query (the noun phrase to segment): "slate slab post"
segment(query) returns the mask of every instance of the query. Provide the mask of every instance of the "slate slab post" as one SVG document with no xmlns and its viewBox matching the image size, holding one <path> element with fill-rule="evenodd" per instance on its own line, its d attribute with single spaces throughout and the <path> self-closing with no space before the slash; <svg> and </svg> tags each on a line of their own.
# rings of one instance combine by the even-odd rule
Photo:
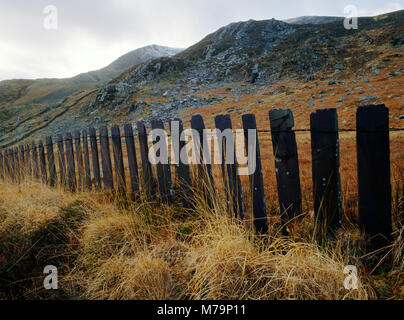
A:
<svg viewBox="0 0 404 320">
<path fill-rule="evenodd" d="M 340 164 L 339 147 L 338 121 L 336 109 L 321 109 L 310 115 L 311 133 L 312 163 L 312 170 L 314 201 L 315 223 L 320 241 L 326 241 L 327 234 L 334 235 L 336 230 L 342 227 L 342 214 L 341 191 L 339 169 Z"/>
<path fill-rule="evenodd" d="M 110 152 L 108 130 L 106 126 L 105 126 L 101 128 L 99 134 L 100 138 L 101 154 L 103 177 L 104 187 L 105 188 L 103 189 L 112 191 L 114 188 L 112 168 Z"/>
<path fill-rule="evenodd" d="M 156 157 L 161 158 L 156 165 L 157 167 L 157 172 L 158 184 L 161 198 L 165 203 L 169 204 L 173 204 L 173 194 L 169 161 L 168 152 L 168 148 L 166 139 L 166 135 L 164 129 L 164 123 L 160 120 L 153 120 L 151 123 L 153 131 L 152 136 L 156 150 Z M 158 131 L 160 131 L 160 135 L 155 134 Z M 159 148 L 156 147 L 159 146 Z"/>
<path fill-rule="evenodd" d="M 66 167 L 65 153 L 63 135 L 59 134 L 57 139 L 58 151 L 59 174 L 60 176 L 60 185 L 62 186 L 66 186 L 67 182 L 66 173 L 67 172 Z"/>
<path fill-rule="evenodd" d="M 233 133 L 231 119 L 229 115 L 219 115 L 215 117 L 215 124 L 217 129 L 218 141 L 222 162 L 221 166 L 226 196 L 228 203 L 228 207 L 236 218 L 244 219 L 244 203 L 242 194 L 241 183 L 238 173 L 238 166 L 236 156 L 236 149 L 234 135 Z"/>
<path fill-rule="evenodd" d="M 91 190 L 92 188 L 91 174 L 90 163 L 89 153 L 88 138 L 86 130 L 82 130 L 82 137 L 84 156 L 84 179 L 85 185 L 87 190 Z"/>
<path fill-rule="evenodd" d="M 136 195 L 139 191 L 139 178 L 136 153 L 134 137 L 132 125 L 130 124 L 125 124 L 124 129 L 126 149 L 127 150 L 128 164 L 129 168 L 130 176 L 131 187 L 133 195 Z"/>
<path fill-rule="evenodd" d="M 41 173 L 42 182 L 46 184 L 47 182 L 47 172 L 45 155 L 44 146 L 42 141 L 39 141 L 38 148 L 39 153 L 39 157 Z"/>
<path fill-rule="evenodd" d="M 78 178 L 78 187 L 81 191 L 82 190 L 84 186 L 84 167 L 82 150 L 81 145 L 81 137 L 80 133 L 77 129 L 74 133 L 75 151 L 77 164 Z"/>
<path fill-rule="evenodd" d="M 32 152 L 32 159 L 33 175 L 35 179 L 39 179 L 40 176 L 39 169 L 38 151 L 35 142 L 32 142 L 31 148 Z"/>
<path fill-rule="evenodd" d="M 150 198 L 155 198 L 155 183 L 153 178 L 153 174 L 150 162 L 148 157 L 149 151 L 147 140 L 147 134 L 145 126 L 143 121 L 137 122 L 137 126 L 139 142 L 141 156 L 142 166 L 143 185 L 146 195 Z"/>
<path fill-rule="evenodd" d="M 68 183 L 69 187 L 72 192 L 75 192 L 77 188 L 76 175 L 74 156 L 73 143 L 73 139 L 71 133 L 67 133 L 65 136 L 66 157 L 67 167 L 67 171 Z"/>
<path fill-rule="evenodd" d="M 297 147 L 295 133 L 291 130 L 294 126 L 294 120 L 292 112 L 288 109 L 276 109 L 269 112 L 273 149 L 275 160 L 275 167 L 277 182 L 277 187 L 282 220 L 284 227 L 284 234 L 288 234 L 288 225 L 292 222 L 301 214 L 301 192 L 298 157 Z"/>
<path fill-rule="evenodd" d="M 389 133 L 389 109 L 383 105 L 371 106 L 363 106 L 358 108 L 356 117 L 357 125 L 357 149 L 358 171 L 359 211 L 359 222 L 360 226 L 365 232 L 370 241 L 370 247 L 375 250 L 382 248 L 390 244 L 392 240 L 392 211 L 391 204 L 392 198 L 390 176 L 390 156 Z"/>
<path fill-rule="evenodd" d="M 266 206 L 261 161 L 259 144 L 257 131 L 256 120 L 254 114 L 247 114 L 242 116 L 242 119 L 245 137 L 247 153 L 255 151 L 255 156 L 252 160 L 256 162 L 249 164 L 256 168 L 249 176 L 250 188 L 250 194 L 252 201 L 254 218 L 254 222 L 256 230 L 260 235 L 268 232 L 268 222 L 266 210 Z M 249 135 L 249 130 L 255 130 L 252 140 Z"/>
<path fill-rule="evenodd" d="M 49 182 L 50 186 L 55 186 L 56 184 L 57 179 L 55 161 L 53 145 L 53 143 L 52 139 L 49 135 L 46 139 L 47 155 L 48 164 L 49 176 Z"/>
<path fill-rule="evenodd" d="M 113 152 L 115 170 L 115 174 L 117 190 L 120 193 L 124 193 L 126 190 L 126 186 L 124 166 L 123 159 L 122 146 L 119 126 L 113 126 L 111 129 L 112 148 Z"/>
<path fill-rule="evenodd" d="M 184 140 L 181 139 L 181 134 L 182 136 L 184 130 L 182 121 L 179 119 L 175 119 L 170 122 L 171 144 L 176 170 L 178 190 L 178 194 L 181 199 L 182 204 L 184 208 L 188 209 L 195 208 L 191 196 L 193 192 L 192 189 L 192 184 L 191 173 L 189 164 L 189 160 L 185 151 L 186 144 Z"/>
<path fill-rule="evenodd" d="M 196 152 L 200 151 L 199 152 L 200 163 L 197 165 L 198 169 L 198 183 L 201 187 L 201 193 L 205 198 L 209 206 L 212 207 L 215 196 L 215 189 L 214 182 L 212 174 L 211 161 L 211 156 L 209 148 L 204 143 L 204 141 L 208 141 L 208 137 L 205 131 L 205 125 L 203 119 L 201 115 L 194 115 L 191 120 L 191 128 L 195 130 L 198 134 L 193 137 L 194 141 L 195 147 Z"/>
<path fill-rule="evenodd" d="M 92 127 L 92 128 L 89 129 L 89 133 L 91 149 L 92 164 L 94 177 L 95 182 L 94 182 L 96 191 L 101 189 L 101 178 L 99 160 L 98 146 L 97 144 L 96 129 Z"/>
</svg>

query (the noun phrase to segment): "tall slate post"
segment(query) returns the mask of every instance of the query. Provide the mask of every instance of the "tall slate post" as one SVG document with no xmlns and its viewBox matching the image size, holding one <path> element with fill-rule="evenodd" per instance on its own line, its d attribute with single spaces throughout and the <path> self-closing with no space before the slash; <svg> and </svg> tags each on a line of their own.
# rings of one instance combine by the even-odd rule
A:
<svg viewBox="0 0 404 320">
<path fill-rule="evenodd" d="M 269 111 L 273 149 L 275 160 L 275 169 L 276 173 L 278 194 L 282 220 L 284 227 L 284 234 L 288 233 L 289 224 L 295 220 L 301 213 L 301 192 L 298 157 L 297 147 L 295 133 L 291 130 L 294 126 L 294 120 L 292 112 L 288 109 L 278 109 Z"/>
<path fill-rule="evenodd" d="M 391 205 L 392 199 L 390 176 L 390 157 L 389 134 L 389 110 L 383 105 L 371 106 L 363 106 L 358 108 L 356 117 L 357 125 L 357 150 L 358 170 L 359 204 L 359 222 L 361 227 L 366 233 L 370 241 L 370 247 L 375 250 L 382 248 L 390 244 L 392 240 L 392 209 Z"/>
</svg>

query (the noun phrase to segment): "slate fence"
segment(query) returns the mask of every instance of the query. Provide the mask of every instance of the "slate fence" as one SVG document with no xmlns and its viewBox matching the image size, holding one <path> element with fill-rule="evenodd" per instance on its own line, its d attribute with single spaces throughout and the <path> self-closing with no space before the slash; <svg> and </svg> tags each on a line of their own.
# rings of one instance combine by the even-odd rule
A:
<svg viewBox="0 0 404 320">
<path fill-rule="evenodd" d="M 87 131 L 68 133 L 58 136 L 55 142 L 49 136 L 45 140 L 0 151 L 0 177 L 20 181 L 26 176 L 32 176 L 52 186 L 61 185 L 73 191 L 97 189 L 135 196 L 142 191 L 151 198 L 171 205 L 178 200 L 186 209 L 194 206 L 189 197 L 196 187 L 209 199 L 215 195 L 215 185 L 210 164 L 197 164 L 197 175 L 191 175 L 190 165 L 180 161 L 175 167 L 175 193 L 173 189 L 170 164 L 157 164 L 155 170 L 148 158 L 149 148 L 145 123 L 139 120 L 136 135 L 131 124 L 125 124 L 122 134 L 119 125 L 110 129 L 103 127 L 98 130 L 91 128 Z M 392 220 L 390 172 L 389 127 L 389 110 L 383 105 L 358 107 L 356 118 L 356 128 L 359 210 L 359 225 L 378 248 L 387 245 L 392 241 Z M 310 125 L 312 160 L 312 173 L 315 219 L 322 239 L 342 227 L 341 188 L 339 170 L 339 132 L 336 109 L 320 109 L 310 115 Z M 302 202 L 297 148 L 293 115 L 289 109 L 274 109 L 269 112 L 270 131 L 275 158 L 276 179 L 282 220 L 284 224 L 284 234 L 288 234 L 288 227 L 302 212 Z M 242 190 L 238 169 L 237 161 L 231 164 L 222 164 L 221 169 L 229 211 L 237 218 L 243 219 L 245 210 L 243 196 L 250 196 L 256 233 L 265 234 L 268 230 L 268 226 L 258 133 L 256 139 L 256 170 L 249 178 L 249 190 Z M 257 129 L 256 120 L 253 114 L 242 115 L 242 122 L 245 134 L 245 145 L 249 146 L 247 129 Z M 230 115 L 217 115 L 215 119 L 215 125 L 218 130 L 232 129 Z M 191 121 L 191 128 L 198 130 L 203 138 L 204 121 L 201 115 L 194 115 Z M 129 188 L 126 180 L 124 163 L 123 140 L 126 148 L 126 161 L 129 171 Z M 164 123 L 159 119 L 151 122 L 152 129 L 164 129 Z M 185 146 L 184 141 L 172 142 L 172 148 Z M 177 119 L 179 133 L 183 131 L 182 120 Z M 225 140 L 222 145 L 224 158 L 226 154 Z M 200 149 L 202 157 L 205 156 L 202 143 Z M 136 143 L 140 152 L 136 152 Z"/>
</svg>

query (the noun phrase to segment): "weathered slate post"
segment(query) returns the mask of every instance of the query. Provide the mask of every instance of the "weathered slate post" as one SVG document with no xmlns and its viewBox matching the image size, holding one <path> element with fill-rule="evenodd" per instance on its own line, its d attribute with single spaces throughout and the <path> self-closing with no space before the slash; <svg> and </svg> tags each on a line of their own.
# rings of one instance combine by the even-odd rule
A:
<svg viewBox="0 0 404 320">
<path fill-rule="evenodd" d="M 173 202 L 173 194 L 170 169 L 166 136 L 164 129 L 164 123 L 160 120 L 152 120 L 151 124 L 153 129 L 152 133 L 152 137 L 154 144 L 153 148 L 155 152 L 156 160 L 158 159 L 156 166 L 157 166 L 157 172 L 158 184 L 161 198 L 165 203 L 172 204 Z"/>
<path fill-rule="evenodd" d="M 91 175 L 90 163 L 89 154 L 88 139 L 86 130 L 83 130 L 82 133 L 83 146 L 84 154 L 84 164 L 85 174 L 84 178 L 85 182 L 85 185 L 88 190 L 91 190 L 92 186 Z"/>
<path fill-rule="evenodd" d="M 18 147 L 14 147 L 16 148 L 13 148 L 14 161 L 15 165 L 15 178 L 18 183 L 20 182 L 21 177 L 21 173 L 20 171 L 21 169 L 19 156 L 18 152 L 19 153 Z"/>
<path fill-rule="evenodd" d="M 81 191 L 82 190 L 84 186 L 84 170 L 83 157 L 81 145 L 81 137 L 80 133 L 77 129 L 74 133 L 75 149 L 77 165 L 78 177 L 78 187 Z"/>
<path fill-rule="evenodd" d="M 35 179 L 39 179 L 40 176 L 39 169 L 38 154 L 37 147 L 35 143 L 36 142 L 32 142 L 31 148 L 32 152 L 32 161 L 33 171 L 33 175 Z"/>
<path fill-rule="evenodd" d="M 9 169 L 8 167 L 9 177 L 12 179 L 10 180 L 14 180 L 15 176 L 14 175 L 14 168 L 15 168 L 13 152 L 12 149 L 8 149 L 8 159 Z"/>
<path fill-rule="evenodd" d="M 130 176 L 131 188 L 133 195 L 137 194 L 139 190 L 139 177 L 138 172 L 136 152 L 134 138 L 132 125 L 130 124 L 125 124 L 124 127 L 125 141 L 127 153 Z"/>
<path fill-rule="evenodd" d="M 174 161 L 176 168 L 177 179 L 178 187 L 178 193 L 181 199 L 183 207 L 189 209 L 195 207 L 191 199 L 192 187 L 192 182 L 190 169 L 189 162 L 187 155 L 184 149 L 186 145 L 185 141 L 180 138 L 184 130 L 182 121 L 179 119 L 175 119 L 172 121 L 170 121 L 171 147 L 173 151 Z"/>
<path fill-rule="evenodd" d="M 7 148 L 4 152 L 4 174 L 5 178 L 9 178 L 10 176 L 10 166 L 9 151 Z"/>
<path fill-rule="evenodd" d="M 155 183 L 153 177 L 152 169 L 148 158 L 149 150 L 147 140 L 147 135 L 145 126 L 143 121 L 138 121 L 137 126 L 139 142 L 141 156 L 142 166 L 142 173 L 144 185 L 144 189 L 147 196 L 151 198 L 155 198 Z"/>
<path fill-rule="evenodd" d="M 53 143 L 52 139 L 49 135 L 46 139 L 47 155 L 48 164 L 49 176 L 49 182 L 50 186 L 55 186 L 57 181 L 57 179 L 55 161 L 53 145 Z"/>
<path fill-rule="evenodd" d="M 13 179 L 13 158 L 12 154 L 11 149 L 7 149 L 7 158 L 6 156 L 7 162 L 7 174 L 10 179 Z"/>
<path fill-rule="evenodd" d="M 275 160 L 275 164 L 277 183 L 278 194 L 282 220 L 284 227 L 284 234 L 288 234 L 288 224 L 301 214 L 301 190 L 299 172 L 298 154 L 295 134 L 292 130 L 295 124 L 292 112 L 288 109 L 277 109 L 269 112 L 273 149 Z"/>
<path fill-rule="evenodd" d="M 237 165 L 235 142 L 230 115 L 219 115 L 215 117 L 215 125 L 217 129 L 218 143 L 222 160 L 222 173 L 229 210 L 231 210 L 233 214 L 236 218 L 244 219 L 244 203 L 242 194 L 241 183 L 238 173 L 238 163 Z"/>
<path fill-rule="evenodd" d="M 47 172 L 45 155 L 43 142 L 41 141 L 39 141 L 38 147 L 39 153 L 39 157 L 41 172 L 42 183 L 47 183 Z"/>
<path fill-rule="evenodd" d="M 260 152 L 255 115 L 251 114 L 247 114 L 242 116 L 243 127 L 244 131 L 247 153 L 249 160 L 248 167 L 255 168 L 254 172 L 250 172 L 249 178 L 250 186 L 250 190 L 253 206 L 254 222 L 257 233 L 263 234 L 268 232 L 268 222 L 267 218 L 265 197 Z M 255 157 L 253 156 L 255 150 Z"/>
<path fill-rule="evenodd" d="M 7 169 L 9 178 L 13 181 L 14 179 L 14 170 L 13 172 L 14 164 L 14 159 L 12 151 L 12 149 L 7 149 L 7 154 L 8 170 Z"/>
<path fill-rule="evenodd" d="M 102 167 L 103 175 L 104 189 L 106 190 L 110 190 L 112 191 L 114 189 L 113 178 L 111 159 L 110 152 L 109 141 L 108 128 L 105 126 L 101 128 L 99 134 L 100 138 L 101 153 Z"/>
<path fill-rule="evenodd" d="M 377 249 L 382 248 L 389 244 L 392 240 L 391 197 L 390 166 L 389 127 L 389 109 L 383 105 L 371 106 L 358 107 L 356 118 L 357 124 L 357 149 L 358 171 L 359 203 L 359 222 L 361 227 L 366 233 L 369 238 L 372 249 Z"/>
<path fill-rule="evenodd" d="M 96 129 L 92 127 L 92 128 L 89 129 L 90 142 L 91 146 L 92 163 L 94 176 L 95 184 L 95 189 L 100 190 L 101 188 L 101 179 L 99 161 L 98 147 L 97 142 L 96 133 Z"/>
<path fill-rule="evenodd" d="M 65 152 L 63 140 L 63 135 L 61 134 L 59 134 L 57 139 L 58 151 L 59 175 L 60 173 L 60 184 L 61 186 L 65 186 L 67 184 L 66 173 L 66 169 Z"/>
<path fill-rule="evenodd" d="M 66 159 L 67 165 L 67 171 L 68 181 L 69 187 L 72 192 L 75 192 L 77 188 L 76 180 L 75 165 L 74 156 L 73 143 L 73 139 L 71 133 L 66 133 L 65 138 Z"/>
<path fill-rule="evenodd" d="M 119 126 L 116 125 L 111 128 L 112 149 L 113 153 L 115 170 L 115 177 L 117 188 L 118 193 L 125 193 L 126 189 L 125 173 L 123 159 L 122 146 Z"/>
<path fill-rule="evenodd" d="M 212 206 L 212 199 L 215 195 L 215 191 L 214 182 L 212 174 L 211 163 L 211 156 L 209 146 L 203 142 L 210 141 L 207 136 L 205 129 L 205 125 L 203 119 L 201 115 L 194 115 L 191 120 L 191 128 L 199 133 L 193 136 L 194 143 L 196 152 L 200 151 L 199 152 L 198 176 L 198 182 L 201 186 L 201 191 L 210 206 Z"/>
<path fill-rule="evenodd" d="M 0 151 L 0 178 L 3 179 L 4 179 L 4 170 L 3 153 L 4 152 Z"/>
<path fill-rule="evenodd" d="M 26 164 L 25 153 L 25 149 L 23 145 L 20 145 L 19 147 L 20 165 L 20 177 L 22 181 L 26 176 Z"/>
<path fill-rule="evenodd" d="M 26 144 L 25 147 L 25 154 L 26 162 L 27 174 L 30 178 L 32 174 L 32 166 L 31 159 L 30 148 L 29 144 Z"/>
<path fill-rule="evenodd" d="M 341 191 L 339 169 L 340 164 L 339 149 L 338 121 L 336 109 L 321 109 L 310 115 L 311 133 L 312 161 L 312 172 L 314 197 L 315 225 L 321 241 L 326 240 L 327 230 L 332 234 L 342 226 L 342 214 Z"/>
</svg>

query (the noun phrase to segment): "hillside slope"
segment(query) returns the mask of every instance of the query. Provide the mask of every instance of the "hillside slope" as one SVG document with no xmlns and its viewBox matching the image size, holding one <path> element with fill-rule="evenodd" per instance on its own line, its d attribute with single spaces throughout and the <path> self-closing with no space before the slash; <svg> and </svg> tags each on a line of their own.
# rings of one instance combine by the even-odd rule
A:
<svg viewBox="0 0 404 320">
<path fill-rule="evenodd" d="M 65 132 L 71 130 L 111 124 L 120 124 L 141 119 L 148 121 L 154 118 L 165 120 L 175 117 L 187 118 L 194 113 L 212 114 L 225 112 L 237 117 L 243 112 L 261 112 L 263 106 L 288 107 L 296 114 L 297 126 L 307 127 L 310 112 L 318 108 L 337 107 L 342 127 L 353 127 L 352 119 L 357 106 L 372 103 L 386 103 L 391 111 L 391 126 L 402 126 L 404 74 L 403 46 L 404 42 L 404 10 L 376 17 L 359 18 L 359 30 L 346 30 L 339 18 L 322 17 L 299 20 L 302 24 L 293 24 L 273 19 L 261 21 L 252 20 L 230 24 L 207 36 L 196 44 L 172 57 L 162 57 L 139 64 L 127 70 L 106 85 L 90 93 L 88 88 L 81 86 L 83 92 L 69 96 L 59 105 L 46 105 L 49 110 L 46 114 L 18 114 L 20 121 L 30 115 L 31 119 L 15 129 L 10 125 L 1 142 L 9 144 L 21 137 L 33 139 Z M 69 105 L 69 110 L 58 117 L 58 109 Z"/>
<path fill-rule="evenodd" d="M 49 79 L 23 80 L 19 79 L 2 81 L 0 83 L 0 131 L 3 135 L 9 133 L 14 134 L 14 125 L 23 119 L 32 118 L 37 118 L 34 114 L 45 114 L 44 110 L 63 107 L 62 101 L 76 100 L 83 92 L 87 92 L 95 88 L 103 85 L 121 74 L 121 73 L 134 66 L 147 61 L 165 56 L 169 57 L 179 53 L 182 49 L 173 48 L 155 45 L 152 45 L 134 50 L 122 56 L 106 67 L 99 70 L 81 74 L 71 78 L 59 79 Z"/>
</svg>

